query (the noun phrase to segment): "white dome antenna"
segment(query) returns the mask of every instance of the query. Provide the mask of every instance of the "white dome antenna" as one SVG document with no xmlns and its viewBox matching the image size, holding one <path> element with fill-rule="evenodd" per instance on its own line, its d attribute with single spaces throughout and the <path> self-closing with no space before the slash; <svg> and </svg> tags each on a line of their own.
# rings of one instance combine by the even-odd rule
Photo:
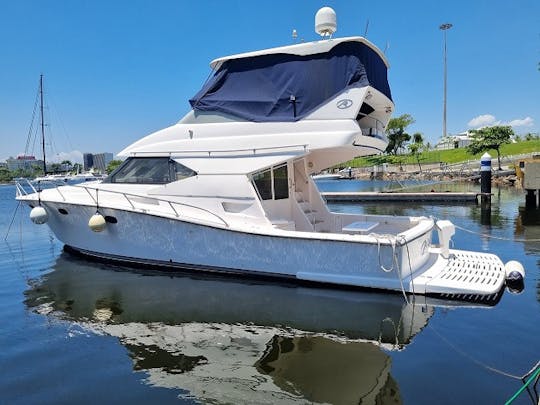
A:
<svg viewBox="0 0 540 405">
<path fill-rule="evenodd" d="M 324 7 L 319 9 L 315 17 L 315 31 L 324 38 L 325 37 L 331 37 L 335 33 L 337 29 L 336 14 L 332 8 L 328 7 Z"/>
</svg>

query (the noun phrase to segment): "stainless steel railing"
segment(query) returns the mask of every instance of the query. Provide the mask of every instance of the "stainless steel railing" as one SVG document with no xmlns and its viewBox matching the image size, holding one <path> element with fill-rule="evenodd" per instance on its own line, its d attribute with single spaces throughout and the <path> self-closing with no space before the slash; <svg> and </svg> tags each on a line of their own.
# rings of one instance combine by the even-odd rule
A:
<svg viewBox="0 0 540 405">
<path fill-rule="evenodd" d="M 188 218 L 200 220 L 207 222 L 204 218 L 191 216 L 184 212 L 186 207 L 202 213 L 209 214 L 214 220 L 209 222 L 213 222 L 223 224 L 228 229 L 229 225 L 227 221 L 217 214 L 204 208 L 185 203 L 172 201 L 151 196 L 133 194 L 120 191 L 110 190 L 84 185 L 67 186 L 85 190 L 96 206 L 98 208 L 116 208 L 107 203 L 107 199 L 100 199 L 100 195 L 115 195 L 122 196 L 128 203 L 132 210 L 136 211 L 139 210 L 143 212 L 162 216 L 168 212 L 159 210 L 153 210 L 148 208 L 148 204 L 143 205 L 135 200 L 142 199 L 149 201 L 157 202 L 159 207 L 163 207 L 162 203 L 170 209 L 169 214 L 177 218 Z M 32 193 L 37 193 L 42 192 L 34 187 L 31 182 L 26 179 L 26 185 L 16 180 L 15 184 L 17 196 L 23 196 L 31 194 L 27 191 L 26 187 L 30 187 Z M 55 185 L 54 189 L 58 192 L 63 201 L 68 201 L 61 189 L 64 185 Z M 96 191 L 94 196 L 90 190 Z"/>
</svg>

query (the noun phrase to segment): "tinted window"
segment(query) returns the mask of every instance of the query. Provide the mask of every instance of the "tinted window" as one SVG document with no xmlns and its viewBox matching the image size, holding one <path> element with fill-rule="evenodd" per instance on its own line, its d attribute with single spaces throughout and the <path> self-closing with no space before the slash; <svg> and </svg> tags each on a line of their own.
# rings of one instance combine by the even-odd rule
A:
<svg viewBox="0 0 540 405">
<path fill-rule="evenodd" d="M 288 181 L 287 164 L 253 174 L 253 181 L 262 200 L 276 199 L 275 200 L 288 198 Z"/>
<path fill-rule="evenodd" d="M 288 198 L 288 187 L 287 166 L 285 165 L 278 167 L 273 170 L 274 182 L 274 199 L 284 199 Z"/>
<path fill-rule="evenodd" d="M 152 184 L 165 184 L 197 174 L 192 170 L 171 159 L 158 157 L 154 158 L 131 158 L 127 160 L 106 179 L 106 182 L 117 183 Z"/>
<path fill-rule="evenodd" d="M 265 170 L 267 171 L 260 172 L 253 175 L 253 179 L 260 196 L 262 200 L 272 199 L 271 175 L 271 170 Z"/>
</svg>

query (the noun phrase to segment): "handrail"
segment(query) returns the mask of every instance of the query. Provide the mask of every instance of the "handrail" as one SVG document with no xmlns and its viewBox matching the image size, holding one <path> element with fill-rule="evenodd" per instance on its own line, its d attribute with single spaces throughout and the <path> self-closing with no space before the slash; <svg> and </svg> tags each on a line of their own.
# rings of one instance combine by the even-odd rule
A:
<svg viewBox="0 0 540 405">
<path fill-rule="evenodd" d="M 205 212 L 216 218 L 228 228 L 229 224 L 222 217 L 215 213 L 202 207 L 198 207 L 193 205 L 180 202 L 172 201 L 151 196 L 133 194 L 119 191 L 109 190 L 104 189 L 100 188 L 90 187 L 86 185 L 74 185 L 71 187 L 84 188 L 93 200 L 96 205 L 98 204 L 96 200 L 89 191 L 89 189 L 92 190 L 99 191 L 101 194 L 106 193 L 121 195 L 126 199 L 134 210 L 136 209 L 134 202 L 129 197 L 137 198 L 141 198 L 148 199 L 164 203 L 170 207 L 175 217 L 179 217 L 182 215 L 174 208 L 173 204 L 175 205 L 192 208 L 198 210 Z M 103 200 L 101 200 L 100 206 L 103 207 Z"/>
<path fill-rule="evenodd" d="M 78 184 L 70 186 L 72 187 L 83 188 L 88 194 L 95 204 L 98 206 L 98 202 L 90 192 L 89 190 L 95 190 L 96 192 L 107 193 L 122 195 L 130 205 L 133 210 L 137 209 L 133 201 L 129 197 L 148 199 L 164 203 L 170 207 L 175 217 L 180 217 L 181 215 L 174 206 L 175 205 L 187 207 L 205 212 L 218 219 L 225 227 L 229 228 L 229 224 L 222 217 L 211 211 L 204 208 L 180 202 L 172 201 L 151 196 L 147 196 L 111 190 L 101 189 L 103 188 L 90 187 L 87 185 L 76 185 Z M 16 179 L 15 184 L 17 195 L 21 196 L 30 194 L 24 189 L 24 186 Z M 63 193 L 58 188 L 65 185 L 57 184 L 54 188 L 60 195 L 64 201 L 67 201 Z M 28 184 L 32 189 L 34 193 L 38 192 L 33 186 L 29 180 L 25 179 Z M 102 208 L 104 204 L 100 204 Z"/>
<path fill-rule="evenodd" d="M 28 193 L 25 189 L 22 180 L 26 181 L 26 184 L 31 188 L 33 193 L 37 193 L 38 192 L 32 184 L 28 179 L 25 178 L 20 180 L 15 180 L 16 194 L 20 196 L 24 195 L 28 195 Z"/>
<path fill-rule="evenodd" d="M 157 152 L 132 152 L 130 155 L 134 157 L 140 155 L 165 156 L 169 156 L 185 154 L 204 154 L 208 156 L 212 156 L 212 154 L 221 154 L 241 152 L 252 152 L 253 155 L 257 154 L 257 151 L 280 150 L 284 149 L 297 148 L 302 148 L 304 152 L 308 150 L 308 144 L 293 144 L 295 145 L 275 146 L 255 148 L 236 149 L 218 150 L 183 150 L 179 151 Z"/>
</svg>

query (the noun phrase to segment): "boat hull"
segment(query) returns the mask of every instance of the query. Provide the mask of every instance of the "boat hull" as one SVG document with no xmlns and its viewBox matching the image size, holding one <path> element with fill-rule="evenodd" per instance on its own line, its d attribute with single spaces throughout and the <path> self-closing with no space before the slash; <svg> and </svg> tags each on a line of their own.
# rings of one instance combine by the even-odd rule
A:
<svg viewBox="0 0 540 405">
<path fill-rule="evenodd" d="M 59 240 L 72 249 L 89 256 L 134 264 L 187 269 L 194 271 L 228 273 L 267 277 L 281 277 L 315 282 L 395 290 L 410 289 L 402 281 L 409 275 L 395 270 L 384 272 L 380 266 L 392 267 L 393 247 L 376 244 L 305 237 L 279 235 L 267 235 L 259 233 L 251 233 L 200 224 L 143 213 L 111 208 L 100 208 L 100 213 L 116 223 L 107 223 L 103 232 L 94 232 L 88 226 L 88 220 L 96 212 L 96 208 L 88 206 L 42 202 L 49 214 L 48 224 Z M 425 248 L 431 237 L 430 232 L 417 238 L 408 245 L 410 250 Z M 379 255 L 383 263 L 379 263 Z"/>
</svg>

